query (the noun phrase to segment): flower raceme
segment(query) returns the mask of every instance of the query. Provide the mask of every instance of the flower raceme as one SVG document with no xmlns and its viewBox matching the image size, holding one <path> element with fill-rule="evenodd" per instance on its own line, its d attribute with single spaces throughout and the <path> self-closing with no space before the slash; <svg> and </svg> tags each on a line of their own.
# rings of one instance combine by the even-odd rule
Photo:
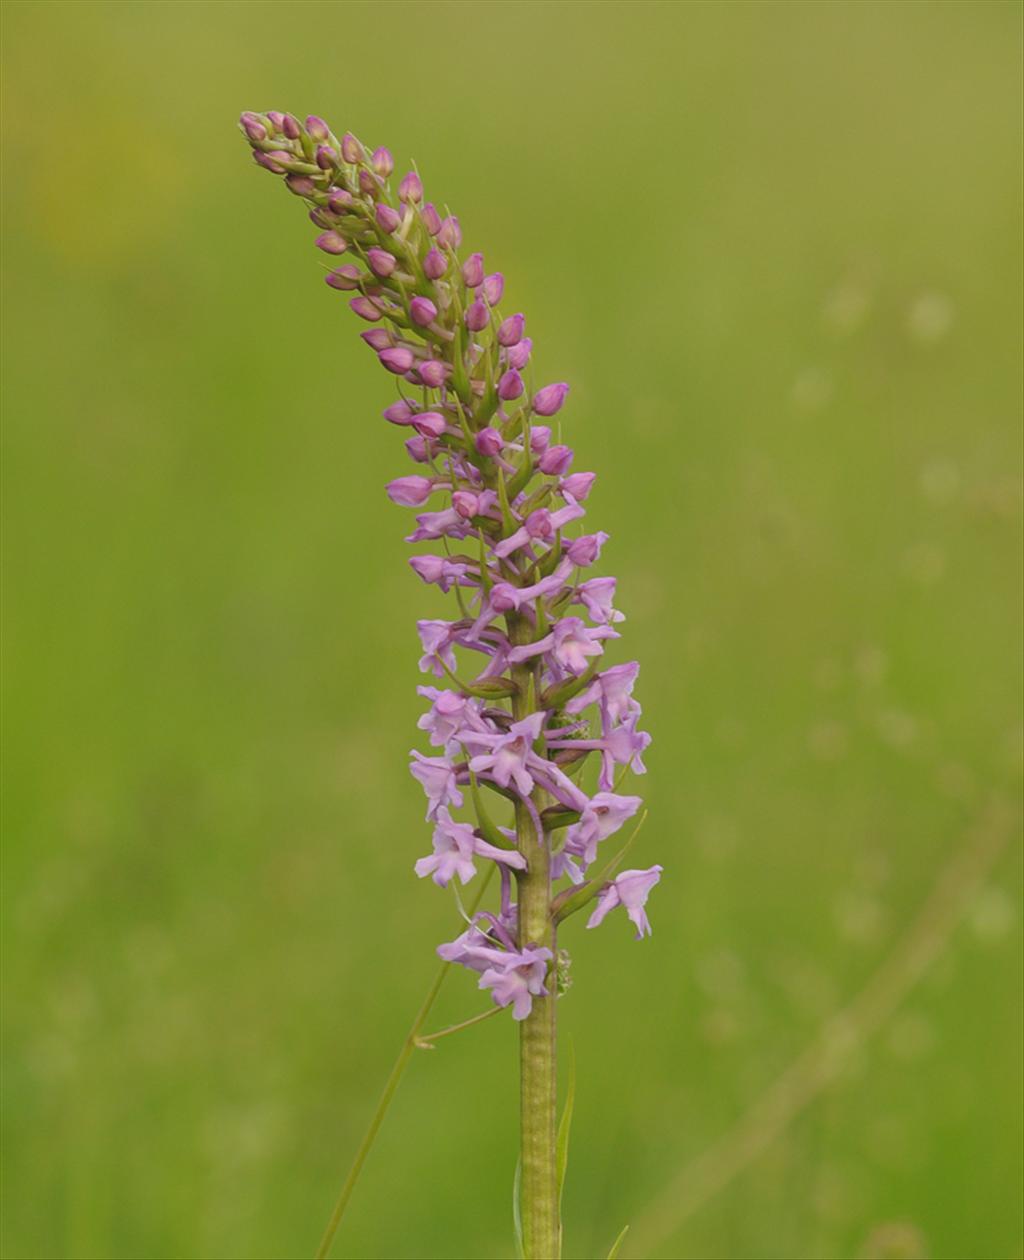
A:
<svg viewBox="0 0 1024 1260">
<path fill-rule="evenodd" d="M 650 737 L 637 728 L 640 708 L 632 693 L 639 669 L 635 662 L 602 668 L 607 646 L 619 637 L 614 578 L 587 576 L 609 535 L 576 533 L 596 476 L 572 469 L 573 451 L 540 422 L 561 415 L 569 394 L 568 383 L 530 387 L 532 347 L 523 313 L 502 313 L 505 279 L 476 252 L 460 261 L 460 220 L 426 201 L 422 178 L 412 170 L 391 187 L 394 160 L 384 147 L 371 152 L 349 132 L 339 139 L 321 118 L 246 112 L 239 123 L 258 164 L 279 177 L 305 204 L 316 233 L 314 243 L 331 263 L 324 279 L 370 327 L 360 335 L 398 389 L 383 418 L 408 432 L 404 447 L 419 471 L 397 476 L 385 489 L 393 503 L 417 512 L 407 542 L 433 545 L 409 561 L 417 576 L 455 601 L 457 617 L 419 621 L 420 669 L 443 685 L 418 688 L 429 707 L 419 721 L 434 753 L 412 752 L 411 772 L 425 789 L 434 852 L 415 862 L 415 873 L 440 885 L 473 880 L 479 863 L 495 863 L 501 875 L 501 910 L 475 914 L 460 938 L 439 948 L 441 957 L 478 973 L 480 987 L 519 1021 L 555 989 L 553 944 L 528 937 L 512 895 L 512 879 L 527 879 L 536 863 L 544 869 L 552 921 L 591 903 L 590 928 L 621 904 L 641 935 L 650 931 L 644 905 L 663 868 L 614 873 L 617 859 L 589 878 L 602 846 L 641 808 L 641 798 L 618 791 L 627 772 L 644 773 L 641 755 Z M 495 826 L 484 803 L 485 788 L 501 807 L 515 806 L 517 828 Z M 597 753 L 596 788 L 588 789 L 590 755 Z M 456 820 L 450 811 L 469 809 L 469 820 Z"/>
</svg>

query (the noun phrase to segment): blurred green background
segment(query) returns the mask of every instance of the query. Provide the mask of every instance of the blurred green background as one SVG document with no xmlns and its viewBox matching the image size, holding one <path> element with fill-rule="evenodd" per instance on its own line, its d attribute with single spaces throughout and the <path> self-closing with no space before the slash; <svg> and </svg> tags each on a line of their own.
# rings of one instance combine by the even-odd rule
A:
<svg viewBox="0 0 1024 1260">
<path fill-rule="evenodd" d="M 301 1257 L 314 1249 L 347 1163 L 456 916 L 450 900 L 411 874 L 430 837 L 406 762 L 418 714 L 415 620 L 443 607 L 405 566 L 404 521 L 380 487 L 408 467 L 396 433 L 378 419 L 389 394 L 339 296 L 326 288 L 301 208 L 252 163 L 234 124 L 241 108 L 315 112 L 420 164 L 429 192 L 460 214 L 468 243 L 507 274 L 508 309 L 528 312 L 540 377 L 573 382 L 565 432 L 600 481 L 590 504 L 628 617 L 618 659 L 637 655 L 652 747 L 644 790 L 652 812 L 635 863 L 663 862 L 650 942 L 633 944 L 625 921 L 567 933 L 576 983 L 560 1009 L 579 1067 L 566 1211 L 566 1256 L 601 1257 L 629 1221 L 628 1257 L 1020 1257 L 1020 1111 L 1021 10 L 1019 4 L 6 3 L 5 10 L 6 1013 L 4 1254 L 11 1257 Z M 349 1257 L 509 1257 L 517 1117 L 515 1036 L 496 1019 L 414 1059 L 335 1250 Z M 900 942 L 949 861 L 994 854 L 981 882 L 950 875 L 931 965 L 875 1030 L 851 1021 L 837 1077 L 779 1124 L 761 1118 L 763 1093 L 879 968 L 900 967 Z M 687 1207 L 685 1169 L 738 1124 L 755 1136 L 725 1147 L 725 1175 Z M 451 976 L 433 1027 L 483 1009 L 469 976 Z"/>
</svg>

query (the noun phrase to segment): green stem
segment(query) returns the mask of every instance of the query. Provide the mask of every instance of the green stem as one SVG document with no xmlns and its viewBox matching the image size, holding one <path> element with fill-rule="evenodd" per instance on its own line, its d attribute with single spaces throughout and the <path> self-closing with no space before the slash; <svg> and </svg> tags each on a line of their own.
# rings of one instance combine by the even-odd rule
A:
<svg viewBox="0 0 1024 1260">
<path fill-rule="evenodd" d="M 326 1260 L 361 1171 L 414 1050 L 421 1030 L 430 1012 L 452 964 L 445 962 L 440 968 L 415 1018 L 389 1076 L 376 1109 L 340 1191 L 331 1216 L 316 1254 L 316 1260 Z M 484 879 L 470 909 L 470 915 L 474 912 L 482 900 L 494 870 L 493 864 Z"/>
<path fill-rule="evenodd" d="M 519 849 L 528 857 L 528 868 L 518 878 L 519 945 L 547 947 L 553 955 L 545 983 L 550 996 L 534 999 L 530 1015 L 520 1023 L 521 1210 L 524 1260 L 559 1260 L 561 1239 L 556 1148 L 557 1123 L 556 1016 L 555 976 L 556 930 L 550 911 L 551 888 L 549 843 L 545 834 L 537 835 L 529 810 L 521 801 L 516 804 L 516 829 Z M 513 699 L 513 713 L 517 720 L 527 715 L 530 666 L 513 669 L 513 677 L 519 688 Z M 512 642 L 530 641 L 530 626 L 516 617 L 508 620 Z M 538 814 L 549 802 L 540 790 L 533 798 Z"/>
</svg>

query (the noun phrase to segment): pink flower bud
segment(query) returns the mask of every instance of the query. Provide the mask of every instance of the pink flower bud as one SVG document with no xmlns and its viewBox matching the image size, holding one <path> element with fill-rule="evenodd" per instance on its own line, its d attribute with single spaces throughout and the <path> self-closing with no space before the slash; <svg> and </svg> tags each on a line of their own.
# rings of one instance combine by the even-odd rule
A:
<svg viewBox="0 0 1024 1260">
<path fill-rule="evenodd" d="M 410 456 L 415 462 L 426 463 L 432 458 L 433 444 L 419 435 L 407 439 L 404 444 Z"/>
<path fill-rule="evenodd" d="M 339 162 L 337 151 L 328 145 L 321 144 L 317 147 L 316 154 L 316 164 L 323 170 L 330 170 Z"/>
<path fill-rule="evenodd" d="M 443 254 L 435 248 L 431 248 L 424 259 L 423 265 L 424 271 L 427 277 L 434 280 L 441 278 L 447 270 L 448 264 Z"/>
<path fill-rule="evenodd" d="M 345 189 L 339 188 L 332 188 L 329 193 L 328 198 L 328 206 L 330 210 L 336 214 L 342 214 L 353 202 L 352 194 Z"/>
<path fill-rule="evenodd" d="M 523 340 L 508 349 L 505 356 L 509 367 L 521 370 L 527 365 L 532 349 L 532 338 L 524 338 Z"/>
<path fill-rule="evenodd" d="M 524 391 L 523 381 L 518 371 L 511 369 L 503 374 L 499 381 L 498 388 L 498 396 L 505 401 L 511 401 L 521 396 Z"/>
<path fill-rule="evenodd" d="M 284 120 L 284 114 L 277 111 L 268 111 L 266 116 L 269 121 L 277 132 L 281 131 Z"/>
<path fill-rule="evenodd" d="M 257 114 L 247 110 L 240 116 L 240 126 L 250 141 L 265 140 L 268 135 L 266 128 Z"/>
<path fill-rule="evenodd" d="M 385 250 L 378 248 L 370 248 L 367 253 L 367 260 L 372 271 L 378 276 L 384 278 L 389 276 L 394 272 L 397 260 L 394 255 Z"/>
<path fill-rule="evenodd" d="M 392 404 L 384 410 L 383 415 L 390 423 L 398 425 L 410 425 L 416 413 L 409 403 L 403 399 Z"/>
<path fill-rule="evenodd" d="M 578 472 L 564 478 L 560 484 L 559 490 L 577 501 L 585 501 L 590 493 L 597 474 L 590 472 Z"/>
<path fill-rule="evenodd" d="M 376 206 L 375 215 L 377 223 L 384 232 L 393 233 L 401 223 L 401 217 L 394 209 L 380 201 Z"/>
<path fill-rule="evenodd" d="M 497 340 L 503 347 L 513 347 L 522 339 L 525 323 L 525 317 L 521 314 L 515 314 L 502 321 L 497 332 Z"/>
<path fill-rule="evenodd" d="M 255 162 L 275 174 L 284 174 L 287 169 L 287 165 L 291 160 L 291 155 L 283 151 L 264 152 L 257 150 L 253 150 L 252 155 Z"/>
<path fill-rule="evenodd" d="M 486 277 L 483 282 L 483 297 L 492 308 L 501 302 L 504 289 L 504 278 L 502 274 L 496 272 Z"/>
<path fill-rule="evenodd" d="M 286 137 L 291 140 L 298 140 L 301 134 L 301 129 L 296 119 L 291 114 L 285 114 L 282 120 L 281 129 Z"/>
<path fill-rule="evenodd" d="M 369 195 L 375 194 L 378 189 L 378 181 L 371 171 L 365 168 L 361 168 L 358 173 L 358 184 L 362 193 Z"/>
<path fill-rule="evenodd" d="M 604 530 L 592 535 L 586 535 L 572 540 L 564 547 L 564 553 L 574 565 L 586 567 L 594 563 L 600 555 L 603 544 L 608 540 L 609 536 Z"/>
<path fill-rule="evenodd" d="M 394 162 L 391 152 L 385 147 L 379 147 L 374 152 L 371 159 L 371 162 L 374 172 L 383 179 L 386 179 L 392 172 L 394 168 Z"/>
<path fill-rule="evenodd" d="M 351 133 L 347 132 L 342 138 L 341 145 L 342 155 L 347 163 L 352 164 L 360 163 L 365 158 L 365 152 L 362 145 Z"/>
<path fill-rule="evenodd" d="M 569 391 L 569 385 L 563 382 L 549 385 L 544 387 L 535 394 L 532 402 L 533 410 L 539 415 L 547 417 L 556 414 L 561 408 Z"/>
<path fill-rule="evenodd" d="M 525 530 L 532 538 L 543 539 L 550 537 L 554 532 L 550 513 L 547 509 L 539 508 L 529 514 L 524 523 Z"/>
<path fill-rule="evenodd" d="M 456 513 L 464 519 L 468 520 L 477 515 L 479 511 L 479 500 L 477 495 L 469 491 L 459 490 L 452 494 L 452 506 Z"/>
<path fill-rule="evenodd" d="M 436 209 L 432 203 L 426 203 L 421 210 L 421 218 L 424 226 L 431 236 L 435 236 L 439 233 L 441 226 L 441 219 Z"/>
<path fill-rule="evenodd" d="M 482 284 L 484 276 L 483 257 L 482 253 L 474 253 L 467 259 L 462 268 L 463 280 L 467 287 L 475 288 Z"/>
<path fill-rule="evenodd" d="M 376 322 L 383 316 L 379 307 L 369 298 L 365 296 L 360 296 L 351 300 L 349 304 L 351 309 L 360 317 L 370 322 Z"/>
<path fill-rule="evenodd" d="M 448 371 L 447 365 L 439 360 L 428 360 L 419 364 L 418 370 L 421 381 L 429 388 L 439 388 L 444 384 Z"/>
<path fill-rule="evenodd" d="M 422 296 L 415 296 L 410 303 L 409 314 L 414 323 L 422 327 L 430 325 L 437 317 L 437 307 L 431 300 Z"/>
<path fill-rule="evenodd" d="M 475 445 L 478 452 L 483 455 L 491 457 L 499 453 L 504 446 L 504 442 L 498 430 L 490 425 L 476 433 L 475 440 Z"/>
<path fill-rule="evenodd" d="M 566 473 L 571 465 L 574 455 L 572 449 L 565 445 L 556 445 L 548 447 L 538 460 L 538 466 L 541 472 L 547 475 L 562 476 Z"/>
<path fill-rule="evenodd" d="M 462 236 L 458 218 L 454 216 L 449 216 L 441 221 L 438 233 L 438 241 L 443 247 L 456 249 L 461 245 Z"/>
<path fill-rule="evenodd" d="M 438 438 L 446 431 L 447 423 L 443 415 L 437 412 L 424 412 L 416 415 L 413 419 L 413 426 L 421 436 L 429 438 Z"/>
<path fill-rule="evenodd" d="M 408 475 L 393 480 L 386 485 L 386 493 L 391 501 L 402 506 L 419 506 L 426 502 L 433 490 L 433 481 L 429 478 L 417 475 Z"/>
<path fill-rule="evenodd" d="M 472 332 L 480 331 L 489 325 L 489 310 L 484 302 L 477 300 L 470 305 L 465 314 L 465 324 Z"/>
<path fill-rule="evenodd" d="M 420 176 L 414 171 L 409 171 L 402 179 L 399 185 L 398 195 L 402 202 L 416 204 L 422 200 L 423 192 L 423 186 Z"/>
<path fill-rule="evenodd" d="M 362 273 L 354 264 L 345 264 L 327 274 L 325 281 L 331 287 L 338 290 L 349 291 L 358 288 Z"/>
<path fill-rule="evenodd" d="M 405 347 L 395 347 L 382 350 L 378 357 L 381 364 L 390 372 L 397 375 L 403 375 L 411 369 L 415 360 L 413 352 Z"/>
<path fill-rule="evenodd" d="M 490 601 L 492 608 L 497 612 L 502 613 L 510 611 L 518 607 L 519 597 L 517 589 L 509 583 L 499 582 L 491 589 Z"/>
<path fill-rule="evenodd" d="M 317 187 L 313 180 L 308 176 L 291 173 L 285 177 L 285 182 L 291 191 L 297 195 L 305 197 L 312 197 L 317 190 Z"/>
<path fill-rule="evenodd" d="M 548 426 L 540 425 L 532 425 L 530 432 L 530 448 L 532 453 L 539 454 L 546 450 L 550 441 L 551 431 Z"/>
<path fill-rule="evenodd" d="M 327 141 L 330 136 L 330 130 L 326 122 L 318 116 L 311 115 L 306 118 L 306 131 L 313 140 L 318 142 Z"/>
<path fill-rule="evenodd" d="M 393 344 L 393 339 L 391 334 L 387 329 L 370 329 L 360 334 L 360 338 L 364 340 L 372 348 L 378 352 L 387 348 Z"/>
<path fill-rule="evenodd" d="M 348 249 L 348 241 L 337 232 L 332 230 L 323 233 L 317 237 L 315 243 L 320 250 L 333 255 L 340 255 Z"/>
</svg>

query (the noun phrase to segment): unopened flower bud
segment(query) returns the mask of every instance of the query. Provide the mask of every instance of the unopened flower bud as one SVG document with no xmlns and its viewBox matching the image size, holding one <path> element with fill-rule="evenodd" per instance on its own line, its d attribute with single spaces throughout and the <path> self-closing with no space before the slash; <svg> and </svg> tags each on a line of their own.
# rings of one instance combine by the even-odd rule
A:
<svg viewBox="0 0 1024 1260">
<path fill-rule="evenodd" d="M 508 349 L 506 353 L 506 361 L 511 368 L 522 370 L 528 363 L 532 349 L 532 339 L 527 337 Z"/>
<path fill-rule="evenodd" d="M 475 288 L 482 284 L 484 276 L 483 255 L 479 253 L 474 253 L 467 259 L 462 268 L 463 280 L 467 287 Z"/>
<path fill-rule="evenodd" d="M 393 480 L 386 485 L 386 493 L 391 501 L 402 506 L 419 506 L 426 502 L 433 490 L 433 481 L 429 478 L 417 475 L 408 475 Z"/>
<path fill-rule="evenodd" d="M 417 414 L 412 421 L 413 426 L 422 437 L 436 438 L 442 435 L 447 427 L 447 423 L 443 415 L 437 412 L 428 411 Z"/>
<path fill-rule="evenodd" d="M 475 445 L 478 452 L 483 455 L 490 457 L 498 454 L 504 446 L 504 442 L 498 430 L 491 426 L 487 426 L 478 432 L 475 437 Z"/>
<path fill-rule="evenodd" d="M 332 227 L 333 217 L 322 209 L 314 206 L 308 212 L 308 216 L 311 222 L 318 227 L 324 229 L 329 229 Z"/>
<path fill-rule="evenodd" d="M 533 454 L 539 454 L 546 450 L 550 441 L 551 431 L 548 426 L 540 425 L 532 425 L 530 432 L 530 449 Z"/>
<path fill-rule="evenodd" d="M 426 463 L 432 458 L 433 450 L 433 444 L 429 442 L 422 436 L 418 434 L 406 440 L 404 444 L 410 456 L 415 462 Z"/>
<path fill-rule="evenodd" d="M 485 277 L 483 284 L 483 297 L 491 307 L 499 304 L 502 298 L 504 289 L 504 276 L 497 272 Z"/>
<path fill-rule="evenodd" d="M 563 382 L 549 385 L 544 387 L 535 394 L 532 402 L 533 410 L 539 415 L 547 417 L 556 414 L 561 408 L 569 391 L 569 385 Z"/>
<path fill-rule="evenodd" d="M 452 494 L 452 506 L 456 513 L 464 519 L 468 520 L 477 515 L 479 511 L 479 498 L 474 492 L 459 490 Z"/>
<path fill-rule="evenodd" d="M 309 176 L 290 173 L 285 178 L 285 182 L 291 191 L 297 195 L 305 197 L 312 197 L 317 190 L 317 186 Z"/>
<path fill-rule="evenodd" d="M 409 564 L 423 581 L 429 584 L 441 582 L 444 578 L 446 566 L 450 563 L 445 557 L 433 555 L 420 555 L 409 558 Z"/>
<path fill-rule="evenodd" d="M 410 404 L 403 399 L 392 404 L 384 410 L 383 415 L 390 423 L 398 425 L 410 425 L 416 413 Z"/>
<path fill-rule="evenodd" d="M 257 114 L 247 110 L 240 116 L 240 126 L 250 141 L 265 140 L 268 135 L 266 128 Z"/>
<path fill-rule="evenodd" d="M 340 255 L 348 249 L 348 241 L 336 231 L 332 230 L 323 233 L 316 238 L 316 246 L 324 252 L 335 255 Z"/>
<path fill-rule="evenodd" d="M 345 161 L 350 164 L 356 164 L 362 162 L 365 156 L 365 152 L 361 143 L 348 131 L 342 139 L 341 144 L 342 155 Z"/>
<path fill-rule="evenodd" d="M 414 323 L 422 327 L 430 325 L 437 317 L 437 307 L 431 300 L 422 296 L 415 296 L 410 303 L 409 314 Z"/>
<path fill-rule="evenodd" d="M 439 243 L 446 248 L 456 249 L 461 245 L 462 237 L 459 221 L 456 216 L 449 216 L 441 221 L 437 235 Z"/>
<path fill-rule="evenodd" d="M 518 607 L 519 597 L 517 589 L 508 582 L 499 582 L 494 585 L 490 594 L 490 604 L 497 613 L 506 613 Z"/>
<path fill-rule="evenodd" d="M 548 447 L 538 460 L 538 466 L 541 472 L 547 475 L 560 476 L 564 475 L 571 465 L 574 455 L 572 449 L 565 445 L 556 445 Z"/>
<path fill-rule="evenodd" d="M 524 384 L 518 371 L 511 369 L 501 376 L 498 386 L 498 397 L 505 401 L 511 401 L 521 396 L 524 391 Z"/>
<path fill-rule="evenodd" d="M 276 132 L 281 132 L 284 120 L 284 114 L 278 111 L 268 111 L 266 116 Z"/>
<path fill-rule="evenodd" d="M 431 248 L 424 259 L 423 265 L 424 271 L 428 278 L 435 280 L 441 278 L 447 270 L 448 264 L 444 255 L 435 248 Z"/>
<path fill-rule="evenodd" d="M 600 555 L 603 544 L 608 540 L 609 535 L 602 530 L 595 534 L 582 536 L 567 543 L 564 548 L 564 553 L 571 562 L 575 565 L 586 567 L 594 563 Z"/>
<path fill-rule="evenodd" d="M 375 212 L 376 222 L 384 232 L 393 233 L 401 223 L 401 217 L 393 208 L 382 202 L 376 205 Z"/>
<path fill-rule="evenodd" d="M 341 214 L 345 212 L 347 208 L 351 206 L 353 202 L 352 194 L 345 189 L 339 188 L 332 188 L 328 195 L 328 206 L 330 210 L 336 214 Z"/>
<path fill-rule="evenodd" d="M 422 207 L 421 214 L 421 218 L 424 226 L 430 235 L 435 236 L 439 233 L 441 226 L 441 217 L 432 203 L 427 203 Z"/>
<path fill-rule="evenodd" d="M 392 172 L 394 168 L 394 161 L 392 155 L 388 149 L 382 146 L 376 149 L 373 154 L 371 160 L 371 164 L 375 173 L 383 179 L 386 179 Z"/>
<path fill-rule="evenodd" d="M 350 264 L 346 264 L 326 274 L 325 281 L 331 287 L 338 290 L 349 291 L 358 288 L 362 274 L 357 266 Z"/>
<path fill-rule="evenodd" d="M 361 168 L 358 173 L 358 182 L 360 190 L 367 195 L 374 194 L 378 189 L 378 181 L 371 171 L 365 168 Z"/>
<path fill-rule="evenodd" d="M 290 163 L 291 155 L 282 151 L 263 152 L 259 150 L 253 150 L 252 155 L 255 162 L 275 174 L 284 174 L 288 169 L 286 163 Z"/>
<path fill-rule="evenodd" d="M 281 130 L 286 137 L 291 140 L 298 140 L 301 134 L 301 129 L 297 120 L 291 114 L 285 114 L 282 121 Z"/>
<path fill-rule="evenodd" d="M 312 115 L 306 117 L 306 128 L 307 132 L 312 139 L 317 142 L 327 141 L 330 137 L 330 130 L 326 122 L 318 116 Z"/>
<path fill-rule="evenodd" d="M 489 325 L 489 310 L 484 302 L 476 300 L 468 308 L 465 315 L 466 326 L 472 331 L 480 331 Z"/>
<path fill-rule="evenodd" d="M 393 345 L 393 339 L 391 334 L 388 330 L 381 328 L 364 331 L 359 334 L 362 339 L 377 352 L 385 349 Z"/>
<path fill-rule="evenodd" d="M 323 170 L 330 170 L 339 162 L 337 151 L 328 145 L 321 144 L 317 147 L 316 154 L 316 164 Z"/>
<path fill-rule="evenodd" d="M 553 532 L 550 512 L 542 507 L 529 514 L 524 522 L 524 526 L 527 532 L 532 538 L 543 539 L 550 537 Z"/>
<path fill-rule="evenodd" d="M 382 365 L 390 372 L 397 375 L 403 375 L 410 370 L 415 360 L 413 352 L 405 347 L 396 347 L 382 350 L 378 357 Z"/>
<path fill-rule="evenodd" d="M 423 384 L 430 388 L 440 388 L 444 383 L 448 372 L 447 365 L 441 360 L 426 360 L 418 365 L 418 372 Z"/>
<path fill-rule="evenodd" d="M 351 309 L 360 317 L 370 322 L 376 322 L 382 318 L 382 312 L 373 300 L 365 296 L 360 296 L 351 300 L 349 304 Z"/>
<path fill-rule="evenodd" d="M 385 250 L 378 248 L 372 248 L 367 251 L 367 261 L 373 273 L 382 278 L 386 278 L 394 272 L 397 261 L 394 255 Z"/>
<path fill-rule="evenodd" d="M 423 186 L 420 176 L 414 171 L 409 171 L 402 179 L 399 185 L 398 194 L 401 202 L 416 204 L 422 200 L 423 192 Z"/>
<path fill-rule="evenodd" d="M 582 501 L 586 500 L 591 491 L 594 482 L 596 478 L 596 474 L 592 472 L 579 472 L 563 478 L 558 489 L 577 501 Z"/>
<path fill-rule="evenodd" d="M 497 332 L 497 339 L 500 345 L 507 347 L 514 347 L 522 338 L 526 320 L 522 314 L 516 314 L 506 318 L 499 326 Z"/>
</svg>

